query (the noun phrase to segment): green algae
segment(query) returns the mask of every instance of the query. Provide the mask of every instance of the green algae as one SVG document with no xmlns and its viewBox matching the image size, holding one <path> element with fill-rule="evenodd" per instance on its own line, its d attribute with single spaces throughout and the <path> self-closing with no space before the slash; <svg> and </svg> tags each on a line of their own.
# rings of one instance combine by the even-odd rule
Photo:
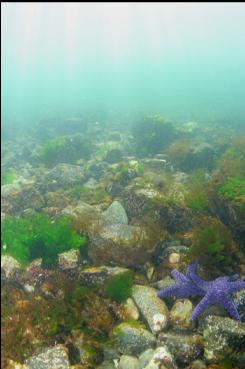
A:
<svg viewBox="0 0 245 369">
<path fill-rule="evenodd" d="M 225 199 L 229 200 L 233 200 L 237 197 L 245 195 L 245 178 L 243 177 L 231 177 L 233 178 L 228 178 L 218 187 L 217 191 L 218 195 L 219 195 Z"/>
<path fill-rule="evenodd" d="M 225 272 L 232 266 L 233 261 L 233 257 L 232 248 L 233 244 L 231 232 L 229 230 L 226 226 L 216 219 L 209 219 L 202 222 L 202 225 L 194 229 L 194 236 L 193 243 L 189 250 L 187 257 L 190 261 L 197 260 L 211 272 L 218 270 Z"/>
<path fill-rule="evenodd" d="M 186 205 L 192 209 L 196 211 L 203 212 L 207 212 L 210 208 L 210 203 L 209 196 L 210 186 L 206 179 L 205 178 L 205 171 L 203 170 L 197 170 L 191 175 L 189 180 L 188 187 L 189 191 L 186 196 Z"/>
<path fill-rule="evenodd" d="M 8 171 L 3 172 L 2 179 L 2 185 L 5 185 L 12 184 L 17 177 L 16 176 L 15 172 L 10 170 Z"/>
<path fill-rule="evenodd" d="M 20 262 L 25 264 L 37 258 L 42 258 L 43 262 L 43 266 L 50 267 L 54 266 L 56 263 L 58 254 L 74 248 L 77 249 L 87 244 L 87 237 L 77 234 L 71 227 L 71 221 L 68 217 L 63 216 L 53 221 L 45 214 L 37 214 L 35 215 L 28 215 L 18 218 L 7 216 L 2 223 L 1 241 L 2 251 L 3 254 L 7 254 L 12 256 Z"/>
<path fill-rule="evenodd" d="M 118 275 L 112 276 L 107 283 L 106 289 L 106 293 L 107 297 L 120 303 L 125 302 L 130 295 L 131 295 L 133 282 L 133 276 L 131 271 L 128 272 L 120 275 Z"/>
</svg>

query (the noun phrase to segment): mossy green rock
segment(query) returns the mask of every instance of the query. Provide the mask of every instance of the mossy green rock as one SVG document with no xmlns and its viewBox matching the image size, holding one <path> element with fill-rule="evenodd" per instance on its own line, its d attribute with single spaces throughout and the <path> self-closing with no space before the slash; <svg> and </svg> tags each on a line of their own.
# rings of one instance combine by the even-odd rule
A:
<svg viewBox="0 0 245 369">
<path fill-rule="evenodd" d="M 99 267 L 88 267 L 80 270 L 78 274 L 78 279 L 83 285 L 91 288 L 98 287 L 99 287 L 101 292 L 106 291 L 106 287 L 109 281 L 116 277 L 123 277 L 127 276 L 130 271 L 129 269 L 120 267 L 119 267 L 97 266 Z"/>
<path fill-rule="evenodd" d="M 133 356 L 126 355 L 122 355 L 120 358 L 118 369 L 138 369 L 138 366 L 139 362 L 137 358 Z"/>
<path fill-rule="evenodd" d="M 123 322 L 113 329 L 111 337 L 117 348 L 120 353 L 130 355 L 138 355 L 147 349 L 155 347 L 156 340 L 154 336 L 149 331 L 142 327 L 139 323 L 135 324 Z"/>
</svg>

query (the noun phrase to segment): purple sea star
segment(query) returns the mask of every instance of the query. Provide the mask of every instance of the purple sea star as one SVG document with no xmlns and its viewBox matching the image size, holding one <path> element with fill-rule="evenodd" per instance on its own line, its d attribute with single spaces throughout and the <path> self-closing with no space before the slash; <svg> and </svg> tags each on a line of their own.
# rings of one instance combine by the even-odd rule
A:
<svg viewBox="0 0 245 369">
<path fill-rule="evenodd" d="M 205 294 L 203 298 L 194 310 L 192 316 L 192 320 L 194 320 L 206 309 L 210 306 L 216 304 L 222 305 L 233 318 L 239 320 L 241 319 L 236 306 L 232 298 L 232 293 L 233 293 L 242 289 L 245 288 L 245 281 L 238 279 L 234 280 L 234 278 L 226 276 L 224 277 L 220 277 L 211 282 L 200 280 L 202 279 L 195 275 L 194 279 L 202 281 L 201 288 L 205 289 Z"/>
<path fill-rule="evenodd" d="M 158 296 L 161 298 L 168 296 L 174 296 L 178 298 L 186 298 L 192 296 L 198 295 L 203 297 L 199 304 L 195 308 L 192 315 L 192 320 L 194 320 L 208 307 L 215 304 L 219 304 L 223 306 L 234 319 L 240 320 L 240 316 L 237 310 L 237 308 L 232 298 L 232 293 L 245 288 L 245 280 L 241 280 L 238 275 L 220 277 L 212 281 L 206 281 L 202 279 L 196 274 L 198 263 L 193 263 L 188 268 L 186 276 L 174 269 L 171 273 L 176 282 L 175 285 L 166 288 L 158 292 Z"/>
<path fill-rule="evenodd" d="M 163 289 L 158 292 L 158 297 L 163 298 L 167 296 L 174 296 L 178 298 L 185 298 L 198 295 L 202 297 L 205 293 L 205 291 L 201 288 L 194 282 L 193 281 L 190 276 L 195 274 L 197 270 L 197 263 L 193 263 L 188 267 L 186 275 L 176 270 L 171 271 L 171 275 L 175 280 L 175 284 L 169 287 Z"/>
</svg>

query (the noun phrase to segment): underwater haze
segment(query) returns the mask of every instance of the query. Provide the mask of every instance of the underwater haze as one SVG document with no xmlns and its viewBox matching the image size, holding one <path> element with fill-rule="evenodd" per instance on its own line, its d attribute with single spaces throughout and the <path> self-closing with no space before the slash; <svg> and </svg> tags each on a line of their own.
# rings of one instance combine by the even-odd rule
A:
<svg viewBox="0 0 245 369">
<path fill-rule="evenodd" d="M 42 114 L 52 111 L 69 111 L 74 113 L 86 109 L 93 110 L 97 109 L 119 111 L 155 111 L 176 117 L 197 118 L 244 117 L 245 75 L 245 4 L 241 3 L 43 3 L 3 3 L 2 8 L 2 124 L 28 122 L 30 124 Z"/>
<path fill-rule="evenodd" d="M 134 369 L 165 368 L 171 369 L 208 368 L 244 369 L 245 313 L 245 3 L 2 3 L 2 88 L 1 189 L 1 368 L 74 369 Z"/>
</svg>

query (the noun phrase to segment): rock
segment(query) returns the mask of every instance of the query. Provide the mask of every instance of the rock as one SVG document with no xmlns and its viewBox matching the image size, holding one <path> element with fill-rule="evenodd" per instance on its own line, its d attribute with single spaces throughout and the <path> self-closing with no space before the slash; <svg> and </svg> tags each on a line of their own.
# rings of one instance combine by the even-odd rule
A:
<svg viewBox="0 0 245 369">
<path fill-rule="evenodd" d="M 80 254 L 79 250 L 73 249 L 70 250 L 65 252 L 58 255 L 58 266 L 61 270 L 66 271 L 72 270 L 76 269 L 79 265 L 80 258 Z"/>
<path fill-rule="evenodd" d="M 116 148 L 112 148 L 114 149 L 109 150 L 106 155 L 104 160 L 109 163 L 112 164 L 117 163 L 122 160 L 123 156 L 123 154 L 121 150 Z"/>
<path fill-rule="evenodd" d="M 82 232 L 87 233 L 90 237 L 95 236 L 102 227 L 104 223 L 104 219 L 102 214 L 100 210 L 96 206 L 92 206 L 85 203 L 80 200 L 76 206 L 67 206 L 62 212 L 62 214 L 65 214 L 71 217 L 74 221 L 74 226 L 76 230 Z"/>
<path fill-rule="evenodd" d="M 169 260 L 168 260 L 170 264 L 178 264 L 180 261 L 180 254 L 178 253 L 171 253 L 169 256 Z"/>
<path fill-rule="evenodd" d="M 166 169 L 168 165 L 166 158 L 148 158 L 144 160 L 143 161 L 144 165 L 148 168 L 162 170 Z"/>
<path fill-rule="evenodd" d="M 103 214 L 105 222 L 106 225 L 123 224 L 127 225 L 128 224 L 128 220 L 127 215 L 125 210 L 119 201 L 113 201 L 113 203 L 109 206 L 107 210 L 103 212 Z"/>
<path fill-rule="evenodd" d="M 145 286 L 138 285 L 134 285 L 132 291 L 132 297 L 137 306 L 138 307 L 143 318 L 147 323 L 151 329 L 152 333 L 157 333 L 165 329 L 167 325 L 169 313 L 166 304 L 162 300 L 157 297 L 157 291 L 153 288 Z"/>
<path fill-rule="evenodd" d="M 188 253 L 189 249 L 187 246 L 181 245 L 173 245 L 169 246 L 164 249 L 164 254 L 163 252 L 164 257 L 170 259 L 170 256 L 173 255 L 176 257 L 176 254 L 180 256 L 182 255 L 186 255 Z"/>
<path fill-rule="evenodd" d="M 194 323 L 191 319 L 192 314 L 193 310 L 193 305 L 191 301 L 187 299 L 178 299 L 174 304 L 170 312 L 170 320 L 173 326 L 177 328 L 184 329 L 190 329 L 194 327 Z"/>
<path fill-rule="evenodd" d="M 244 322 L 245 322 L 245 291 L 244 289 L 239 291 L 234 294 L 234 301 L 237 307 L 241 317 L 241 321 Z"/>
<path fill-rule="evenodd" d="M 39 211 L 45 206 L 45 202 L 43 197 L 37 189 L 32 185 L 26 185 L 21 187 L 18 185 L 16 186 L 14 185 L 7 185 L 2 187 L 10 187 L 12 189 L 8 191 L 1 189 L 1 209 L 2 211 L 12 215 L 20 215 L 26 209 L 31 208 L 34 212 L 34 210 Z M 15 186 L 15 187 L 11 187 L 11 186 Z"/>
<path fill-rule="evenodd" d="M 35 291 L 35 287 L 34 286 L 27 283 L 23 285 L 24 290 L 28 293 L 34 293 Z"/>
<path fill-rule="evenodd" d="M 103 363 L 96 367 L 98 369 L 116 369 L 116 367 L 113 361 L 107 360 L 106 359 Z"/>
<path fill-rule="evenodd" d="M 119 224 L 114 225 L 103 227 L 97 235 L 91 238 L 91 242 L 89 250 L 89 254 L 95 264 L 99 265 L 103 264 L 112 265 L 114 264 L 125 267 L 135 267 L 136 265 L 143 264 L 149 260 L 156 246 L 156 240 L 153 239 L 144 227 Z"/>
<path fill-rule="evenodd" d="M 160 364 L 162 363 L 152 360 L 143 368 L 146 369 L 168 369 L 164 366 Z"/>
<path fill-rule="evenodd" d="M 77 276 L 78 281 L 80 281 L 82 285 L 89 287 L 93 287 L 91 288 L 98 287 L 103 288 L 111 277 L 128 274 L 129 273 L 129 269 L 118 267 L 112 267 L 103 266 L 99 267 L 89 267 L 82 270 L 78 273 L 78 278 Z"/>
<path fill-rule="evenodd" d="M 4 368 L 9 369 L 29 369 L 29 367 L 24 364 L 21 364 L 10 359 L 8 359 L 6 365 L 8 366 L 4 366 Z M 3 365 L 5 365 L 4 363 Z"/>
<path fill-rule="evenodd" d="M 213 164 L 214 154 L 215 154 L 214 150 L 211 145 L 205 142 L 197 142 L 189 140 L 181 140 L 175 141 L 169 148 L 169 152 L 171 161 L 173 166 L 183 171 L 188 173 L 199 168 L 206 168 L 211 169 Z"/>
<path fill-rule="evenodd" d="M 160 364 L 160 368 L 162 368 L 162 366 L 166 367 L 168 369 L 178 369 L 175 362 L 173 355 L 169 352 L 168 348 L 164 346 L 160 346 L 162 347 L 158 347 L 154 352 L 153 357 L 151 361 L 155 363 L 159 363 Z"/>
<path fill-rule="evenodd" d="M 160 210 L 160 217 L 162 226 L 171 234 L 179 233 L 187 231 L 193 226 L 193 218 L 192 211 L 186 208 L 180 206 L 176 204 L 170 204 L 172 205 L 163 206 Z"/>
<path fill-rule="evenodd" d="M 21 273 L 21 264 L 15 259 L 12 256 L 8 255 L 3 255 L 1 258 L 1 277 L 3 277 L 3 279 L 15 281 L 18 281 L 20 277 Z"/>
<path fill-rule="evenodd" d="M 70 204 L 70 198 L 65 196 L 64 191 L 59 191 L 59 190 L 55 192 L 49 192 L 45 193 L 44 197 L 45 199 L 46 208 L 50 208 L 54 207 L 60 209 L 58 210 L 62 209 Z"/>
<path fill-rule="evenodd" d="M 35 355 L 30 358 L 26 360 L 26 365 L 27 365 L 29 369 L 51 369 L 49 368 L 56 369 L 70 369 L 70 365 L 69 363 L 68 356 L 66 348 L 62 345 L 57 345 L 52 348 L 48 348 L 38 355 Z"/>
<path fill-rule="evenodd" d="M 139 356 L 139 364 L 138 369 L 142 369 L 145 368 L 146 365 L 150 362 L 153 357 L 154 353 L 154 350 L 153 349 L 149 349 L 145 351 Z"/>
<path fill-rule="evenodd" d="M 158 337 L 158 347 L 163 345 L 167 347 L 178 363 L 182 364 L 188 364 L 192 361 L 196 359 L 203 351 L 203 339 L 201 335 L 195 334 L 187 334 L 171 332 L 164 333 L 160 333 Z"/>
<path fill-rule="evenodd" d="M 229 225 L 229 227 L 232 231 L 237 241 L 241 246 L 241 250 L 244 250 L 243 244 L 244 246 L 245 228 L 245 196 L 243 195 L 232 200 L 220 198 L 215 199 L 214 209 L 218 218 L 225 224 Z"/>
<path fill-rule="evenodd" d="M 88 164 L 87 167 L 87 175 L 93 177 L 97 180 L 99 180 L 101 176 L 105 175 L 108 171 L 109 164 L 105 162 L 98 162 L 98 160 L 93 161 L 92 159 Z"/>
<path fill-rule="evenodd" d="M 152 280 L 155 276 L 155 268 L 153 263 L 151 262 L 146 262 L 145 265 L 145 270 L 146 276 L 148 281 L 152 281 Z"/>
<path fill-rule="evenodd" d="M 60 163 L 54 167 L 47 175 L 45 179 L 47 183 L 50 190 L 55 190 L 61 188 L 66 189 L 70 189 L 70 187 L 76 184 L 81 184 L 84 180 L 84 169 L 80 166 L 62 163 Z"/>
<path fill-rule="evenodd" d="M 130 186 L 129 185 L 121 195 L 122 197 L 122 202 L 128 216 L 129 220 L 133 219 L 134 218 L 142 218 L 145 214 L 151 197 L 145 195 L 144 193 L 140 192 L 140 193 L 136 190 Z"/>
<path fill-rule="evenodd" d="M 194 361 L 187 367 L 184 369 L 207 369 L 207 367 L 204 361 L 200 360 L 196 360 Z"/>
<path fill-rule="evenodd" d="M 204 351 L 204 358 L 212 363 L 220 362 L 227 357 L 231 358 L 234 363 L 243 369 L 245 366 L 245 358 L 243 354 L 243 350 L 245 346 L 245 324 L 227 317 L 209 316 L 204 319 L 203 325 Z"/>
<path fill-rule="evenodd" d="M 139 324 L 138 325 L 130 323 L 125 323 L 120 324 L 113 329 L 112 334 L 112 339 L 115 339 L 115 343 L 117 348 L 120 353 L 130 355 L 138 355 L 147 349 L 151 348 L 155 346 L 156 340 L 153 334 L 148 331 Z"/>
<path fill-rule="evenodd" d="M 174 279 L 169 276 L 166 276 L 165 278 L 156 282 L 152 283 L 152 287 L 159 289 L 159 290 L 165 288 L 169 287 L 175 284 L 175 283 Z"/>
<path fill-rule="evenodd" d="M 91 190 L 95 190 L 100 186 L 98 182 L 95 178 L 91 177 L 85 184 L 84 182 L 84 187 L 85 187 Z"/>
<path fill-rule="evenodd" d="M 139 312 L 137 307 L 134 302 L 131 298 L 128 298 L 125 304 L 124 305 L 126 310 L 127 316 L 128 314 L 129 319 L 138 320 L 139 318 Z"/>
<path fill-rule="evenodd" d="M 122 355 L 119 362 L 118 369 L 137 369 L 138 367 L 139 361 L 136 357 L 127 355 Z"/>
<path fill-rule="evenodd" d="M 28 285 L 27 289 L 34 289 L 39 286 L 46 281 L 52 276 L 53 272 L 52 270 L 42 268 L 42 259 L 40 258 L 32 261 L 28 266 L 25 271 L 23 275 L 23 281 L 26 286 L 26 284 Z"/>
</svg>

